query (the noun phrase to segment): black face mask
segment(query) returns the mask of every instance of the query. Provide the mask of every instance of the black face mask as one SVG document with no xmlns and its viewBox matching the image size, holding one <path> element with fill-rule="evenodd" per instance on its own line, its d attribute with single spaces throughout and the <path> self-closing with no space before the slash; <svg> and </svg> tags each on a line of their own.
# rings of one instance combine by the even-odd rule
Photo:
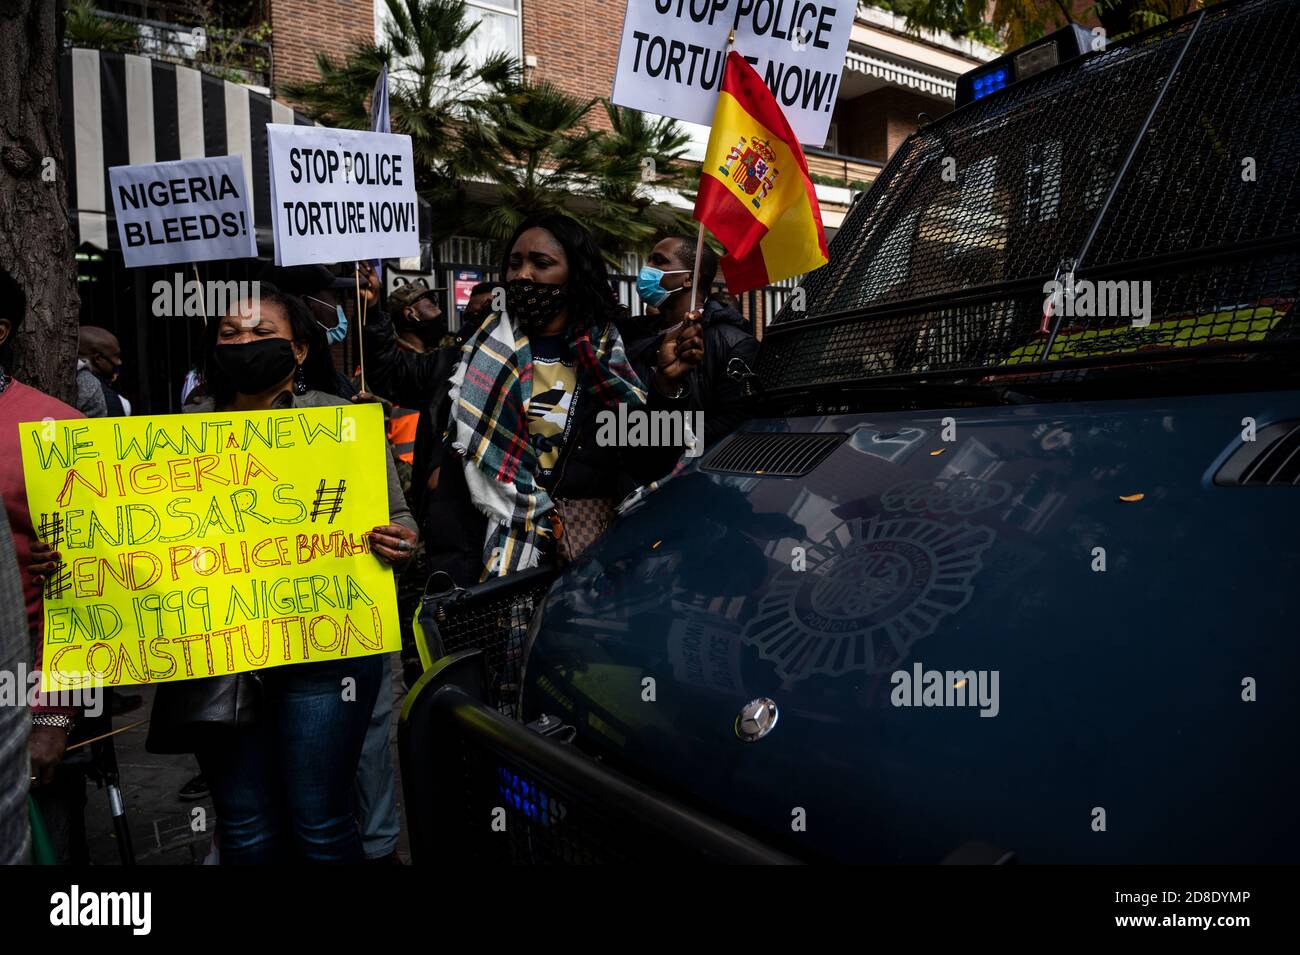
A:
<svg viewBox="0 0 1300 955">
<path fill-rule="evenodd" d="M 448 332 L 448 323 L 445 315 L 430 321 L 424 321 L 403 318 L 400 324 L 402 330 L 413 334 L 417 337 L 427 346 L 436 345 Z"/>
<path fill-rule="evenodd" d="M 567 291 L 564 285 L 534 282 L 522 279 L 515 279 L 506 282 L 506 304 L 508 314 L 512 320 L 519 323 L 526 332 L 535 332 L 550 323 L 567 305 Z"/>
<path fill-rule="evenodd" d="M 238 393 L 249 395 L 262 394 L 289 376 L 297 365 L 291 341 L 283 338 L 274 337 L 241 344 L 218 344 L 213 351 L 214 361 L 227 376 Z"/>
</svg>

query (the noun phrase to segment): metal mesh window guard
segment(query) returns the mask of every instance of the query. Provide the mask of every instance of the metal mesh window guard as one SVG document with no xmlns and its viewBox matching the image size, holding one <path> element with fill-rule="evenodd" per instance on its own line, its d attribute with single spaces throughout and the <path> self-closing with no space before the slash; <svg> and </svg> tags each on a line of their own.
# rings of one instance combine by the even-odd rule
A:
<svg viewBox="0 0 1300 955">
<path fill-rule="evenodd" d="M 853 207 L 831 245 L 830 263 L 805 280 L 806 311 L 782 310 L 766 337 L 758 371 L 768 389 L 795 388 L 825 382 L 1073 361 L 1135 352 L 1248 342 L 1298 340 L 1291 312 L 1297 292 L 1300 191 L 1295 157 L 1300 151 L 1300 12 L 1293 0 L 1226 3 L 1017 84 L 922 128 L 900 147 L 869 193 Z M 1044 322 L 1044 284 L 1063 275 L 1082 256 L 1073 278 L 1112 296 L 1147 283 L 1146 315 L 1055 312 Z"/>
<path fill-rule="evenodd" d="M 421 605 L 420 618 L 434 658 L 474 649 L 483 650 L 488 672 L 490 703 L 506 716 L 516 716 L 524 641 L 533 614 L 557 574 L 552 568 L 539 568 L 467 588 L 457 589 L 426 597 Z"/>
</svg>

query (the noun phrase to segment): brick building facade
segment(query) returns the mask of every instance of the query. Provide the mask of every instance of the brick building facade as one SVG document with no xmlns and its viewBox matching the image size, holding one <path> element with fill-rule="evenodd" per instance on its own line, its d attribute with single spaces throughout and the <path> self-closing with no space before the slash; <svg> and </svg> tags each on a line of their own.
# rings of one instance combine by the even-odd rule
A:
<svg viewBox="0 0 1300 955">
<path fill-rule="evenodd" d="M 337 60 L 343 59 L 356 42 L 375 39 L 375 0 L 267 0 L 267 18 L 271 24 L 273 60 L 272 91 L 276 98 L 287 101 L 282 92 L 286 84 L 319 78 L 315 60 L 318 53 L 325 53 Z"/>
<path fill-rule="evenodd" d="M 907 34 L 900 19 L 879 9 L 859 6 L 835 113 L 834 134 L 823 150 L 846 160 L 864 160 L 867 164 L 844 175 L 846 181 L 867 181 L 915 126 L 917 114 L 923 111 L 936 118 L 950 109 L 956 76 L 991 56 L 994 51 L 939 35 L 916 36 Z M 550 81 L 577 97 L 592 98 L 610 95 L 627 0 L 467 0 L 468 13 L 482 22 L 476 40 L 482 48 L 504 49 L 522 58 L 530 79 Z M 341 57 L 356 40 L 380 36 L 386 14 L 382 0 L 265 0 L 273 29 L 274 70 L 273 87 L 277 92 L 287 83 L 316 76 L 315 55 L 318 51 Z M 591 113 L 592 122 L 606 123 L 602 110 Z"/>
<path fill-rule="evenodd" d="M 609 97 L 612 87 L 626 7 L 626 0 L 523 0 L 523 52 L 536 65 L 529 68 L 529 77 L 552 82 L 574 95 L 585 97 Z"/>
</svg>

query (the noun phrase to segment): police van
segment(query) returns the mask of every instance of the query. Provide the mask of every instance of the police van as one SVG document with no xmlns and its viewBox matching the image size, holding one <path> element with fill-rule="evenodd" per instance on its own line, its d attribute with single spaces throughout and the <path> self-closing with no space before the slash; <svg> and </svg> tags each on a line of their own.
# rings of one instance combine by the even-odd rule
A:
<svg viewBox="0 0 1300 955">
<path fill-rule="evenodd" d="M 496 862 L 745 861 L 1124 863 L 1285 862 L 1300 856 L 1296 807 L 1300 612 L 1293 600 L 1300 564 L 1300 235 L 1300 16 L 1290 0 L 1220 3 L 1098 51 L 1071 27 L 963 76 L 956 111 L 914 132 L 848 214 L 822 267 L 766 331 L 756 368 L 739 370 L 755 393 L 756 415 L 637 503 L 564 574 L 541 570 L 428 600 L 422 617 L 431 665 L 408 699 L 399 733 L 414 857 Z"/>
</svg>

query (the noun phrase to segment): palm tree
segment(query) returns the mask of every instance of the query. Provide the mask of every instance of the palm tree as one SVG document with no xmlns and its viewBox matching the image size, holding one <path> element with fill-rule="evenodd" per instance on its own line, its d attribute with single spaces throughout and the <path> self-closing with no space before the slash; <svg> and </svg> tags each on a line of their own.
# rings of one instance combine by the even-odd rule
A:
<svg viewBox="0 0 1300 955">
<path fill-rule="evenodd" d="M 333 127 L 361 129 L 370 128 L 369 101 L 383 66 L 388 66 L 390 120 L 393 131 L 411 135 L 417 188 L 439 213 L 463 204 L 451 167 L 457 162 L 463 127 L 476 121 L 476 109 L 486 92 L 517 79 L 519 64 L 507 54 L 494 54 L 477 67 L 461 51 L 479 24 L 468 20 L 463 0 L 386 0 L 390 18 L 382 42 L 359 41 L 341 63 L 322 53 L 316 57 L 321 79 L 288 85 L 284 91 L 318 121 Z M 457 216 L 434 215 L 436 238 L 455 231 Z"/>
<path fill-rule="evenodd" d="M 693 205 L 699 174 L 698 167 L 684 159 L 690 136 L 675 120 L 663 117 L 656 119 L 638 110 L 623 109 L 605 100 L 604 106 L 611 130 L 597 141 L 597 154 L 602 164 L 600 175 L 602 189 L 606 199 L 634 210 L 632 217 L 621 222 L 622 246 L 628 250 L 648 250 L 657 235 L 668 232 L 691 235 L 697 227 L 686 210 L 662 200 L 673 192 Z"/>
<path fill-rule="evenodd" d="M 461 128 L 455 172 L 469 193 L 466 228 L 471 235 L 499 242 L 508 237 L 522 220 L 532 215 L 566 211 L 575 197 L 586 195 L 591 186 L 592 158 L 599 134 L 585 122 L 596 100 L 579 100 L 547 82 L 531 83 L 521 79 L 502 84 L 476 105 L 474 120 Z"/>
<path fill-rule="evenodd" d="M 647 249 L 661 231 L 680 231 L 688 220 L 684 213 L 656 197 L 656 189 L 684 193 L 695 178 L 682 159 L 689 137 L 673 119 L 653 119 L 638 111 L 621 109 L 599 99 L 577 99 L 547 82 L 531 83 L 521 81 L 507 86 L 481 104 L 478 121 L 463 130 L 461 179 L 492 182 L 496 192 L 474 201 L 470 217 L 472 234 L 499 244 L 529 215 L 566 211 L 580 216 L 611 263 L 617 265 L 623 252 Z M 604 107 L 611 130 L 594 129 L 589 119 L 599 103 Z"/>
</svg>

